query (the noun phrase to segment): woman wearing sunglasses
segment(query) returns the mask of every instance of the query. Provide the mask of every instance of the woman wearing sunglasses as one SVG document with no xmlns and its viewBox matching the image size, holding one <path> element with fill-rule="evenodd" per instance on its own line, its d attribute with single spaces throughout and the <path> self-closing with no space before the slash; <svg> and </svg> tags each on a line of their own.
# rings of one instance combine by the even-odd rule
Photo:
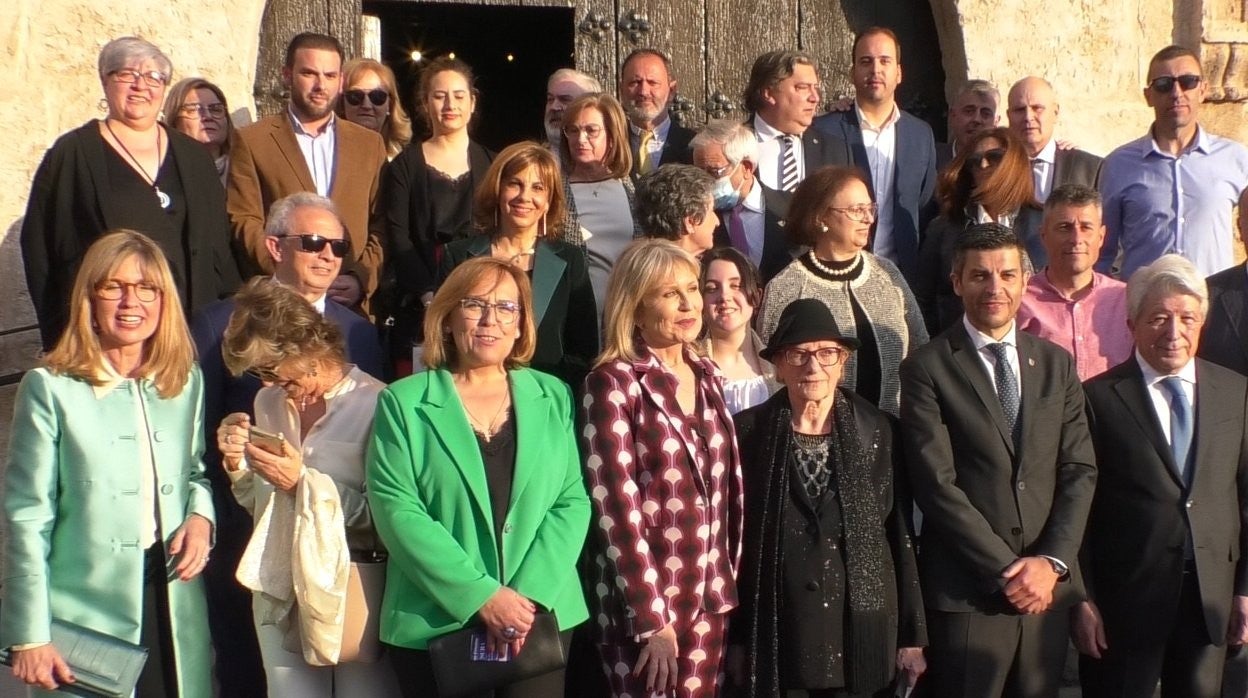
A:
<svg viewBox="0 0 1248 698">
<path fill-rule="evenodd" d="M 759 324 L 760 334 L 769 344 L 784 309 L 798 298 L 814 298 L 823 302 L 832 313 L 839 327 L 858 344 L 858 350 L 846 358 L 841 384 L 888 414 L 898 415 L 900 394 L 899 367 L 902 358 L 929 340 L 917 303 L 896 265 L 865 250 L 877 212 L 864 177 L 857 168 L 826 167 L 807 177 L 793 194 L 786 224 L 790 245 L 808 245 L 811 249 L 786 267 L 767 284 Z"/>
<path fill-rule="evenodd" d="M 411 121 L 399 100 L 394 74 L 389 67 L 373 59 L 359 58 L 348 61 L 343 67 L 342 84 L 346 86 L 336 109 L 339 115 L 354 123 L 379 133 L 385 142 L 387 157 L 391 161 L 410 143 L 412 136 Z"/>
<path fill-rule="evenodd" d="M 385 205 L 385 224 L 394 282 L 390 311 L 396 324 L 390 339 L 392 354 L 398 360 L 410 355 L 412 345 L 420 340 L 421 318 L 434 293 L 442 247 L 448 242 L 473 235 L 472 199 L 495 155 L 470 138 L 468 129 L 476 107 L 477 92 L 471 67 L 459 59 L 443 58 L 433 61 L 421 71 L 416 107 L 430 130 L 429 139 L 409 145 L 391 164 L 385 176 L 388 195 Z"/>
<path fill-rule="evenodd" d="M 172 73 L 172 62 L 157 46 L 133 36 L 110 40 L 99 53 L 98 71 L 106 114 L 62 135 L 44 157 L 34 177 L 20 236 L 27 286 L 34 305 L 44 348 L 49 350 L 66 326 L 70 291 L 78 264 L 89 245 L 111 228 L 135 229 L 154 239 L 166 255 L 183 308 L 192 312 L 234 290 L 241 281 L 230 245 L 230 227 L 217 169 L 200 143 L 157 122 Z"/>
<path fill-rule="evenodd" d="M 1020 138 L 1007 128 L 995 128 L 976 134 L 966 148 L 940 173 L 936 195 L 941 207 L 941 214 L 928 225 L 920 247 L 913 289 L 929 332 L 934 335 L 951 326 L 963 313 L 961 301 L 954 293 L 950 279 L 955 244 L 958 237 L 968 226 L 978 223 L 995 222 L 1010 228 L 1025 242 L 1032 269 L 1041 269 L 1047 264 L 1047 255 L 1040 239 L 1043 211 L 1035 200 L 1032 170 L 1026 147 Z"/>
<path fill-rule="evenodd" d="M 233 127 L 224 93 L 218 86 L 202 78 L 186 78 L 175 84 L 166 95 L 163 111 L 163 122 L 200 143 L 213 159 L 223 188 L 228 174 L 229 150 L 233 133 Z"/>
</svg>

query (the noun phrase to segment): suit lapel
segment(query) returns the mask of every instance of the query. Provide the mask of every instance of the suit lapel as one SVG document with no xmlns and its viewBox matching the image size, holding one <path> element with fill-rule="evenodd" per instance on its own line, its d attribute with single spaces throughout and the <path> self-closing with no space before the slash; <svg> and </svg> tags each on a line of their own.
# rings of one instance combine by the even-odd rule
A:
<svg viewBox="0 0 1248 698">
<path fill-rule="evenodd" d="M 679 410 L 679 404 L 674 390 L 675 382 L 674 378 L 664 370 L 657 359 L 650 355 L 642 358 L 640 382 L 643 395 L 667 422 L 670 431 L 674 433 L 689 457 L 690 469 L 695 478 L 696 484 L 702 494 L 707 495 L 707 486 L 702 478 L 700 469 L 696 467 L 697 455 L 693 445 L 686 434 L 687 426 Z M 696 379 L 701 367 L 695 360 L 693 367 Z"/>
<path fill-rule="evenodd" d="M 106 228 L 122 227 L 119 217 L 121 213 L 117 207 L 117 198 L 107 195 L 113 190 L 107 174 L 107 166 L 104 159 L 108 157 L 107 149 L 111 148 L 101 135 L 96 139 L 93 134 L 84 140 L 87 145 L 85 150 L 88 154 L 86 160 L 89 173 L 92 180 L 97 205 Z M 93 121 L 89 126 L 98 130 L 99 126 Z"/>
<path fill-rule="evenodd" d="M 284 112 L 274 123 L 271 135 L 277 148 L 282 154 L 304 191 L 317 192 L 316 186 L 295 135 L 288 113 Z"/>
<path fill-rule="evenodd" d="M 1023 446 L 1028 443 L 1029 425 L 1039 423 L 1028 415 L 1034 415 L 1039 399 L 1039 391 L 1043 376 L 1044 366 L 1036 359 L 1035 344 L 1031 337 L 1019 329 L 1016 325 L 1017 356 L 1019 364 L 1021 403 L 1019 419 L 1023 420 L 1021 440 Z"/>
<path fill-rule="evenodd" d="M 548 425 L 557 423 L 550 413 L 552 406 L 551 399 L 542 389 L 527 370 L 514 370 L 509 372 L 516 423 L 516 454 L 511 493 L 508 510 L 515 511 L 527 485 L 532 479 L 535 471 L 546 468 L 547 464 L 543 457 L 543 447 Z M 506 555 L 504 559 L 518 559 Z"/>
<path fill-rule="evenodd" d="M 1190 492 L 1195 490 L 1197 479 L 1201 475 L 1200 464 L 1206 453 L 1211 453 L 1215 439 L 1219 437 L 1220 416 L 1232 413 L 1226 407 L 1233 404 L 1236 398 L 1234 394 L 1225 390 L 1225 385 L 1215 380 L 1201 381 L 1202 361 L 1198 360 L 1196 366 L 1197 383 L 1196 388 L 1194 451 L 1190 459 L 1189 481 L 1188 485 Z"/>
<path fill-rule="evenodd" d="M 430 424 L 438 427 L 432 430 L 455 465 L 460 471 L 471 497 L 476 503 L 483 518 L 492 521 L 493 515 L 484 470 L 484 465 L 477 442 L 452 381 L 450 373 L 444 370 L 428 371 L 429 381 L 423 407 L 428 416 Z M 491 525 L 491 536 L 494 529 Z"/>
<path fill-rule="evenodd" d="M 1114 384 L 1114 389 L 1126 409 L 1135 419 L 1140 428 L 1147 436 L 1158 456 L 1165 465 L 1166 472 L 1178 487 L 1184 487 L 1177 474 L 1176 465 L 1167 440 L 1153 406 L 1152 399 L 1144 384 L 1143 375 L 1134 356 L 1130 360 L 1130 370 Z"/>
<path fill-rule="evenodd" d="M 949 337 L 953 358 L 956 363 L 988 412 L 999 434 L 1012 455 L 1016 452 L 1011 431 L 1006 422 L 1004 413 L 994 387 L 971 340 L 959 319 Z"/>
<path fill-rule="evenodd" d="M 532 284 L 533 288 L 534 325 L 540 325 L 549 307 L 550 303 L 567 266 L 567 262 L 554 252 L 549 245 L 539 241 L 537 245 L 534 259 Z"/>
</svg>

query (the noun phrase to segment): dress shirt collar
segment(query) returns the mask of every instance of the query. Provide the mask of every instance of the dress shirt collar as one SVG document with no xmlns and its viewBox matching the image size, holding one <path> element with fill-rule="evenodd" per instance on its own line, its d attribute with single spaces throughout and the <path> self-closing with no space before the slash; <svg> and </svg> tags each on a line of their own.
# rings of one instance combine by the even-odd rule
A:
<svg viewBox="0 0 1248 698">
<path fill-rule="evenodd" d="M 755 114 L 753 122 L 756 135 L 759 141 L 762 142 L 778 139 L 786 135 L 791 135 L 800 138 L 799 134 L 785 134 L 769 124 L 760 115 Z"/>
<path fill-rule="evenodd" d="M 671 128 L 672 120 L 668 114 L 664 111 L 664 119 L 652 130 L 653 138 L 661 143 L 665 143 Z M 635 125 L 630 120 L 629 128 L 632 135 L 639 138 L 643 130 Z"/>
<path fill-rule="evenodd" d="M 1037 285 L 1042 292 L 1067 302 L 1074 302 L 1082 299 L 1103 284 L 1104 275 L 1094 271 L 1091 284 L 1080 291 L 1077 298 L 1068 296 L 1055 286 L 1048 277 L 1048 266 L 1040 273 L 1031 275 L 1031 282 Z"/>
<path fill-rule="evenodd" d="M 745 209 L 758 213 L 764 213 L 764 207 L 761 182 L 757 179 L 757 173 L 755 173 L 750 191 L 746 194 L 741 203 Z"/>
<path fill-rule="evenodd" d="M 1196 135 L 1192 142 L 1183 152 L 1183 154 L 1194 151 L 1198 151 L 1205 154 L 1209 154 L 1211 144 L 1207 132 L 1197 124 L 1197 130 Z M 1150 132 L 1147 141 L 1149 149 L 1144 155 L 1154 155 L 1174 159 L 1173 155 L 1165 151 L 1159 147 L 1150 128 Z"/>
<path fill-rule="evenodd" d="M 973 326 L 970 322 L 968 317 L 964 313 L 962 318 L 965 330 L 973 343 L 977 352 L 982 352 L 988 345 L 996 343 L 1002 343 L 1012 347 L 1017 351 L 1017 343 L 1016 339 L 1017 327 L 1017 323 L 1012 320 L 1010 328 L 1007 332 L 1000 340 L 994 339 Z"/>
<path fill-rule="evenodd" d="M 1035 161 L 1038 160 L 1049 164 L 1050 166 L 1054 164 L 1057 150 L 1056 142 L 1056 138 L 1050 138 L 1048 142 L 1036 156 L 1031 160 Z"/>
<path fill-rule="evenodd" d="M 1019 211 L 1005 213 L 995 219 L 989 215 L 982 205 L 976 203 L 970 205 L 973 209 L 973 219 L 977 224 L 996 223 L 1012 229 L 1017 215 Z"/>
<path fill-rule="evenodd" d="M 296 134 L 304 135 L 313 138 L 324 134 L 332 129 L 336 128 L 336 113 L 331 111 L 330 117 L 317 133 L 308 132 L 295 114 L 292 108 L 288 104 L 287 115 Z"/>
<path fill-rule="evenodd" d="M 93 395 L 97 400 L 102 398 L 110 393 L 127 378 L 119 374 L 108 359 L 101 357 L 101 364 L 95 368 L 95 378 L 102 383 L 92 386 Z"/>
<path fill-rule="evenodd" d="M 855 99 L 854 107 L 859 123 L 861 129 L 871 130 L 878 133 L 882 132 L 895 125 L 900 119 L 901 113 L 899 108 L 894 101 L 890 114 L 879 127 L 871 123 Z"/>
<path fill-rule="evenodd" d="M 1162 374 L 1144 359 L 1136 348 L 1134 354 L 1143 375 L 1145 386 L 1152 387 L 1160 381 L 1172 375 L 1176 375 L 1186 384 L 1190 386 L 1196 386 L 1195 360 L 1191 360 L 1175 374 Z"/>
</svg>

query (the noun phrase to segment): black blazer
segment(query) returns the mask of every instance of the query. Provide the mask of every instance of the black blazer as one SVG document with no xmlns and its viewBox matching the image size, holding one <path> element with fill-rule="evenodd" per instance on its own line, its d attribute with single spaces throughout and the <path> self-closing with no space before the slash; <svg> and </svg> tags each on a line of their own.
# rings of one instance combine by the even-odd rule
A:
<svg viewBox="0 0 1248 698">
<path fill-rule="evenodd" d="M 803 145 L 803 159 L 807 176 L 823 167 L 835 165 L 842 166 L 850 166 L 854 164 L 853 154 L 848 143 L 836 135 L 824 133 L 813 128 L 807 128 L 801 136 Z M 753 132 L 755 115 L 751 114 L 743 124 Z"/>
<path fill-rule="evenodd" d="M 1221 645 L 1227 630 L 1233 595 L 1248 595 L 1248 443 L 1248 378 L 1198 358 L 1196 362 L 1196 426 L 1189 487 L 1177 477 L 1169 447 L 1145 387 L 1140 366 L 1134 356 L 1085 383 L 1088 418 L 1097 456 L 1098 481 L 1088 523 L 1082 566 L 1088 592 L 1102 613 L 1109 647 L 1121 647 L 1137 637 L 1155 635 L 1158 628 L 1170 628 L 1179 609 L 1185 541 L 1190 530 L 1206 628 L 1214 643 Z"/>
<path fill-rule="evenodd" d="M 692 151 L 689 143 L 696 134 L 694 130 L 683 127 L 676 123 L 669 112 L 668 118 L 671 124 L 659 158 L 658 166 L 675 163 L 680 164 L 692 164 Z M 640 137 L 629 128 L 630 150 L 636 153 Z M 638 168 L 640 163 L 634 157 L 630 174 L 635 185 L 639 175 Z"/>
<path fill-rule="evenodd" d="M 115 228 L 134 228 L 128 211 L 108 195 L 106 143 L 98 133 L 98 121 L 92 120 L 81 127 L 65 133 L 50 147 L 35 174 L 20 235 L 27 286 L 36 312 L 44 349 L 49 349 L 58 340 L 66 324 L 71 287 L 86 249 L 102 234 Z M 185 309 L 192 312 L 235 290 L 241 281 L 230 245 L 230 226 L 225 207 L 225 193 L 215 166 L 201 144 L 172 129 L 162 126 L 168 138 L 168 156 L 176 166 L 186 197 L 186 221 L 182 234 L 190 272 L 185 288 L 178 289 Z"/>
<path fill-rule="evenodd" d="M 759 270 L 764 286 L 793 260 L 784 226 L 790 197 L 785 193 L 768 188 L 756 177 L 754 183 L 761 188 L 764 207 L 764 238 Z M 727 219 L 730 211 L 717 211 L 720 222 L 713 233 L 713 240 L 716 247 L 732 246 L 727 229 Z"/>
<path fill-rule="evenodd" d="M 1209 308 L 1198 351 L 1199 357 L 1248 376 L 1248 272 L 1243 264 L 1238 264 L 1208 277 Z"/>
<path fill-rule="evenodd" d="M 553 239 L 542 239 L 537 242 L 532 273 L 534 323 L 537 329 L 536 351 L 530 363 L 533 368 L 556 375 L 578 390 L 590 366 L 599 351 L 599 336 L 596 305 L 584 251 L 574 245 Z M 490 255 L 491 235 L 483 234 L 449 243 L 445 247 L 438 278 L 439 286 L 456 266 L 469 258 Z"/>
<path fill-rule="evenodd" d="M 428 166 L 424 158 L 421 142 L 413 141 L 387 166 L 383 184 L 385 221 L 386 257 L 401 289 L 417 297 L 436 288 L 438 280 L 438 247 L 449 241 L 436 239 L 436 215 L 429 192 Z M 495 154 L 474 141 L 469 143 L 468 151 L 470 168 L 469 181 L 473 193 L 482 182 Z"/>
<path fill-rule="evenodd" d="M 1002 592 L 1001 572 L 1018 557 L 1048 554 L 1075 569 L 1096 481 L 1094 454 L 1087 426 L 1083 393 L 1071 356 L 1060 347 L 1017 330 L 1023 428 L 1019 446 L 1015 447 L 991 378 L 961 322 L 915 351 L 901 364 L 901 432 L 915 500 L 924 514 L 919 562 L 926 608 L 949 612 L 1013 612 Z M 1056 588 L 1054 608 L 1070 605 L 1082 596 L 1077 584 L 1063 582 Z"/>
<path fill-rule="evenodd" d="M 1056 150 L 1054 166 L 1053 183 L 1053 189 L 1064 184 L 1078 184 L 1090 187 L 1094 189 L 1098 187 L 1103 158 L 1078 149 L 1064 150 Z"/>
<path fill-rule="evenodd" d="M 912 279 L 917 265 L 920 239 L 920 216 L 923 209 L 932 199 L 936 183 L 936 154 L 933 134 L 929 125 L 903 110 L 896 126 L 896 154 L 894 169 L 892 212 L 893 238 L 896 256 L 892 259 L 907 280 Z M 857 108 L 842 112 L 830 112 L 815 118 L 811 127 L 843 140 L 849 144 L 856 164 L 865 174 L 874 200 L 879 201 L 879 194 L 874 191 L 870 161 L 863 142 Z M 871 250 L 874 249 L 874 230 Z"/>
</svg>

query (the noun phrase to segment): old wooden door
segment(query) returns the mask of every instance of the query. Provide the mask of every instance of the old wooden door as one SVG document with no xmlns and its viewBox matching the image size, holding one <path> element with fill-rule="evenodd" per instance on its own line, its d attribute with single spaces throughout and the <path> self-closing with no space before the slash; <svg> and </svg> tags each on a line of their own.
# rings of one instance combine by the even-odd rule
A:
<svg viewBox="0 0 1248 698">
<path fill-rule="evenodd" d="M 281 72 L 284 62 L 286 47 L 292 37 L 302 32 L 320 32 L 336 37 L 342 44 L 348 57 L 358 55 L 360 43 L 360 0 L 274 0 L 266 4 L 261 26 L 254 95 L 259 116 L 262 117 L 281 112 L 289 95 L 283 84 Z"/>
</svg>

